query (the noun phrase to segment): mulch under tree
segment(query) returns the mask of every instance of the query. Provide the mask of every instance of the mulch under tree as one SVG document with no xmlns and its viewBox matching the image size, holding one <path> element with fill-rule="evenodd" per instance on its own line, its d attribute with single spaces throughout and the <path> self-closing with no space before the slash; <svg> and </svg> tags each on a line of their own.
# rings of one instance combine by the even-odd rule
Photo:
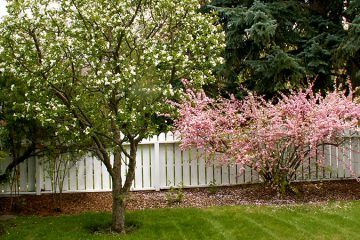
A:
<svg viewBox="0 0 360 240">
<path fill-rule="evenodd" d="M 260 184 L 254 184 L 225 187 L 195 188 L 189 189 L 185 189 L 181 192 L 183 195 L 181 202 L 169 203 L 169 190 L 157 191 L 145 191 L 131 192 L 127 207 L 128 210 L 139 210 L 147 208 L 188 207 L 202 208 L 212 206 L 236 205 L 253 204 L 257 205 L 270 204 L 286 204 L 319 203 L 329 201 L 354 200 L 360 200 L 360 183 L 354 180 L 342 180 L 338 181 L 332 181 L 297 183 L 294 184 L 299 191 L 297 194 L 289 194 L 284 196 L 280 196 L 270 189 Z M 94 193 L 65 193 L 62 195 L 61 206 L 54 204 L 54 194 L 43 194 L 39 196 L 33 195 L 23 195 L 12 199 L 9 197 L 0 197 L 0 215 L 8 214 L 31 215 L 40 215 L 42 216 L 64 214 L 76 214 L 89 211 L 96 212 L 110 212 L 112 203 L 111 192 L 98 192 Z M 178 194 L 178 192 L 174 191 L 170 194 Z"/>
</svg>

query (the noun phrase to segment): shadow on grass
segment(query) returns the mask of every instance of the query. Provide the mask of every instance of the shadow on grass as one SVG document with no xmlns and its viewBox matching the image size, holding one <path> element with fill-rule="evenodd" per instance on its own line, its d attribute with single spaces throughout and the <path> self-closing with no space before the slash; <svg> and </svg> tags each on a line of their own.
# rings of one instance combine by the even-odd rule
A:
<svg viewBox="0 0 360 240">
<path fill-rule="evenodd" d="M 5 229 L 4 225 L 0 223 L 0 236 L 4 235 L 5 233 Z"/>
<path fill-rule="evenodd" d="M 100 223 L 102 224 L 97 223 L 91 224 L 86 225 L 85 228 L 88 232 L 95 235 L 112 234 L 119 234 L 111 230 L 111 222 L 107 222 L 105 223 Z M 139 222 L 129 220 L 131 221 L 127 221 L 125 225 L 125 230 L 126 234 L 132 233 L 140 228 L 142 224 Z"/>
</svg>

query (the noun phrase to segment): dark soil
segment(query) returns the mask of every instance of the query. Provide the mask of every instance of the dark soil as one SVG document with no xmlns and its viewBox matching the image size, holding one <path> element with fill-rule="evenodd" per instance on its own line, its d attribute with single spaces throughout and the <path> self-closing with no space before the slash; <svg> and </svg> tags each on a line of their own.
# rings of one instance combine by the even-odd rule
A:
<svg viewBox="0 0 360 240">
<path fill-rule="evenodd" d="M 147 191 L 131 192 L 129 198 L 127 205 L 128 211 L 149 208 L 182 207 L 194 207 L 199 208 L 213 206 L 251 204 L 285 204 L 308 203 L 316 203 L 329 201 L 348 200 L 360 200 L 360 183 L 354 180 L 343 180 L 339 181 L 310 182 L 306 183 L 295 183 L 294 185 L 299 190 L 299 194 L 290 194 L 280 197 L 270 189 L 266 188 L 260 184 L 243 185 L 228 187 L 195 188 L 191 189 L 184 189 L 182 201 L 172 204 L 169 203 L 169 194 L 177 194 L 176 192 L 162 191 L 158 192 L 154 191 Z M 111 212 L 111 192 L 98 192 L 94 193 L 66 193 L 62 194 L 61 204 L 54 204 L 54 194 L 44 194 L 40 196 L 30 195 L 25 195 L 17 197 L 12 200 L 8 197 L 0 197 L 0 215 L 15 213 L 22 215 L 42 215 L 75 214 L 87 211 L 100 212 L 106 211 Z"/>
</svg>

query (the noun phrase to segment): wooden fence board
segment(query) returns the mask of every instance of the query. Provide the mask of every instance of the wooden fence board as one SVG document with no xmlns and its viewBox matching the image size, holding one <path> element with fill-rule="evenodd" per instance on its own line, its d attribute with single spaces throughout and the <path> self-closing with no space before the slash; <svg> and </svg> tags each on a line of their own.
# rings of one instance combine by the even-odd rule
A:
<svg viewBox="0 0 360 240">
<path fill-rule="evenodd" d="M 96 159 L 96 158 L 92 156 L 93 161 L 94 177 L 94 190 L 102 190 L 102 186 L 101 182 L 102 176 L 101 166 L 101 162 Z"/>
<path fill-rule="evenodd" d="M 172 144 L 174 157 L 175 169 L 175 181 L 174 185 L 176 186 L 182 183 L 183 181 L 183 174 L 182 157 L 182 152 L 179 147 L 178 144 Z"/>
<path fill-rule="evenodd" d="M 186 187 L 197 187 L 212 184 L 219 185 L 230 185 L 259 182 L 260 181 L 258 174 L 246 166 L 243 173 L 241 164 L 233 165 L 216 165 L 212 160 L 206 159 L 202 151 L 193 149 L 184 151 L 180 149 L 176 134 L 168 133 L 152 137 L 145 140 L 139 145 L 136 162 L 135 179 L 131 190 L 143 190 L 168 188 L 172 186 L 178 187 L 181 183 Z M 351 136 L 341 147 L 329 146 L 319 147 L 316 160 L 319 164 L 313 162 L 306 161 L 301 165 L 296 174 L 296 181 L 311 180 L 351 178 L 360 175 L 360 136 Z M 63 191 L 67 192 L 76 191 L 111 191 L 111 178 L 104 165 L 93 156 L 87 155 L 68 170 L 68 174 L 65 179 Z M 18 180 L 20 192 L 37 192 L 36 182 L 37 160 L 33 158 L 19 165 L 20 173 Z M 49 161 L 43 161 L 42 165 L 40 187 L 46 191 L 53 191 L 52 179 L 54 175 L 50 173 Z M 126 176 L 128 158 L 122 153 L 123 164 L 122 169 L 123 184 Z M 0 193 L 10 192 L 9 184 L 0 184 Z M 0 173 L 5 169 L 9 161 L 1 161 L 0 166 Z M 215 158 L 221 158 L 220 154 Z"/>
<path fill-rule="evenodd" d="M 86 189 L 85 183 L 86 173 L 85 167 L 86 161 L 85 157 L 84 159 L 83 157 L 81 160 L 77 162 L 78 167 L 77 178 L 78 178 L 77 185 L 77 190 L 78 190 L 82 191 Z"/>
<path fill-rule="evenodd" d="M 199 172 L 199 185 L 202 186 L 206 185 L 207 184 L 206 173 L 205 175 L 206 168 L 206 164 L 204 158 L 202 157 L 202 153 L 201 151 L 197 151 L 197 157 Z"/>
<path fill-rule="evenodd" d="M 85 159 L 85 189 L 88 190 L 94 190 L 94 184 L 93 179 L 94 175 L 93 174 L 94 170 L 93 167 L 93 163 L 94 159 L 90 156 L 86 156 Z"/>
<path fill-rule="evenodd" d="M 27 161 L 28 167 L 27 185 L 27 191 L 30 192 L 34 192 L 36 188 L 35 187 L 35 182 L 36 164 L 36 160 L 35 158 L 31 158 Z"/>
<path fill-rule="evenodd" d="M 151 188 L 151 167 L 152 153 L 151 155 L 152 150 L 152 146 L 150 145 L 145 145 L 141 147 L 142 153 L 142 166 L 143 164 L 142 173 L 143 179 L 142 183 L 142 187 L 147 189 Z"/>
</svg>

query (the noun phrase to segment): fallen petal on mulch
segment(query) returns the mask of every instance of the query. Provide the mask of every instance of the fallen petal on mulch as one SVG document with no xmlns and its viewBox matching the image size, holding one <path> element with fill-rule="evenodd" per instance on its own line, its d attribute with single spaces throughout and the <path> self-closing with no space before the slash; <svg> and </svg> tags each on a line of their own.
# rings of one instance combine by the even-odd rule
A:
<svg viewBox="0 0 360 240">
<path fill-rule="evenodd" d="M 169 204 L 167 200 L 167 195 L 168 191 L 145 191 L 131 192 L 127 204 L 127 209 L 131 211 L 152 208 L 185 207 L 191 207 L 200 208 L 212 206 L 237 205 L 256 204 L 254 205 L 273 204 L 282 204 L 317 203 L 327 201 L 356 200 L 360 200 L 360 183 L 354 180 L 343 180 L 339 181 L 331 181 L 298 183 L 294 183 L 300 193 L 299 195 L 290 195 L 279 197 L 271 190 L 260 184 L 241 185 L 228 187 L 205 188 L 183 189 L 183 200 L 179 203 Z M 23 215 L 41 215 L 76 214 L 89 211 L 96 212 L 110 212 L 112 204 L 111 192 L 95 192 L 91 193 L 64 193 L 61 197 L 61 204 L 54 204 L 55 200 L 58 195 L 50 194 L 44 194 L 40 196 L 30 195 L 25 195 L 14 198 L 12 203 L 15 203 L 15 213 Z M 7 197 L 0 197 L 0 215 L 11 214 L 11 198 Z"/>
</svg>

